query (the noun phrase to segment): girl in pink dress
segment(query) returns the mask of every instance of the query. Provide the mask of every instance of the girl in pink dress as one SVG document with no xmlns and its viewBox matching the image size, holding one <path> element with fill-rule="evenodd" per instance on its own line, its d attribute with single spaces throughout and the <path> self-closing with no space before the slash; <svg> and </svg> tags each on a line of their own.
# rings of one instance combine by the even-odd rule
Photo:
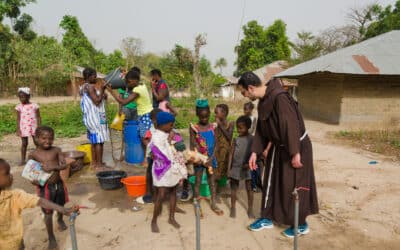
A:
<svg viewBox="0 0 400 250">
<path fill-rule="evenodd" d="M 18 96 L 21 103 L 16 106 L 17 116 L 17 136 L 21 137 L 22 142 L 21 149 L 21 165 L 25 164 L 26 158 L 26 152 L 28 144 L 28 136 L 34 137 L 36 128 L 41 124 L 41 119 L 39 110 L 39 106 L 35 103 L 30 103 L 30 90 L 28 87 L 18 88 Z"/>
</svg>

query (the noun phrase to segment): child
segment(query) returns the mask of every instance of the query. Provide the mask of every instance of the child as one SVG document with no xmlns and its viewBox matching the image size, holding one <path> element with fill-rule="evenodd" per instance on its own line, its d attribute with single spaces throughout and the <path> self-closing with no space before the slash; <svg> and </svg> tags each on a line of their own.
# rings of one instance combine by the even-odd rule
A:
<svg viewBox="0 0 400 250">
<path fill-rule="evenodd" d="M 217 162 L 217 168 L 214 173 L 216 182 L 218 181 L 223 177 L 227 177 L 227 172 L 230 150 L 231 152 L 231 146 L 234 126 L 234 122 L 228 122 L 227 118 L 229 111 L 229 107 L 225 104 L 218 104 L 215 109 L 215 117 L 217 125 L 215 132 L 215 136 L 218 142 L 219 147 L 215 154 Z"/>
<path fill-rule="evenodd" d="M 254 109 L 254 105 L 252 102 L 248 102 L 244 104 L 244 115 L 250 118 L 251 122 L 251 126 L 249 130 L 249 134 L 254 136 L 255 134 L 256 129 L 257 125 L 257 118 L 253 116 L 252 115 Z M 251 185 L 252 189 L 254 192 L 258 192 L 257 183 L 261 182 L 260 181 L 260 168 L 255 169 L 257 170 L 251 170 Z M 260 163 L 262 162 L 258 162 L 258 165 L 262 164 Z"/>
<path fill-rule="evenodd" d="M 26 154 L 28 143 L 28 137 L 35 135 L 35 131 L 37 127 L 41 124 L 41 118 L 39 110 L 39 106 L 35 103 L 30 103 L 30 90 L 28 87 L 18 88 L 18 96 L 21 103 L 16 106 L 17 116 L 17 135 L 21 138 L 22 142 L 21 149 L 21 165 L 25 164 L 26 160 Z"/>
<path fill-rule="evenodd" d="M 144 138 L 144 143 L 147 148 L 147 159 L 146 180 L 146 192 L 144 196 L 142 197 L 143 203 L 152 203 L 154 194 L 153 188 L 152 173 L 152 167 L 153 161 L 150 148 L 150 144 L 151 138 L 155 131 L 157 127 L 156 122 L 156 117 L 159 112 L 163 112 L 160 109 L 156 108 L 157 109 L 154 109 L 150 112 L 150 116 L 153 124 L 152 125 L 146 134 Z"/>
<path fill-rule="evenodd" d="M 240 116 L 236 122 L 238 137 L 234 140 L 233 144 L 234 148 L 230 155 L 230 169 L 229 173 L 231 188 L 231 206 L 230 217 L 235 218 L 236 216 L 236 208 L 237 192 L 239 185 L 239 181 L 245 180 L 245 184 L 248 198 L 248 208 L 247 213 L 249 218 L 254 218 L 253 211 L 253 193 L 251 189 L 251 178 L 250 169 L 248 163 L 250 156 L 251 152 L 251 148 L 253 136 L 249 134 L 249 130 L 251 126 L 251 121 L 249 117 L 245 116 Z"/>
<path fill-rule="evenodd" d="M 177 114 L 178 114 L 176 110 L 166 98 L 164 100 L 160 101 L 159 106 L 158 108 L 165 112 L 167 112 L 171 113 L 175 116 L 177 116 Z"/>
<path fill-rule="evenodd" d="M 137 70 L 132 70 L 127 73 L 125 77 L 128 87 L 129 88 L 133 88 L 132 93 L 125 99 L 121 98 L 113 92 L 111 86 L 107 85 L 107 89 L 117 102 L 123 105 L 125 105 L 130 102 L 135 100 L 137 104 L 138 117 L 139 125 L 139 134 L 142 141 L 143 148 L 145 149 L 144 142 L 144 138 L 146 133 L 150 128 L 152 124 L 150 117 L 150 112 L 153 110 L 150 96 L 148 91 L 145 85 L 140 83 L 140 75 Z"/>
<path fill-rule="evenodd" d="M 13 181 L 13 177 L 10 171 L 10 166 L 4 159 L 0 159 L 0 248 L 3 250 L 7 250 L 24 249 L 23 236 L 23 222 L 21 214 L 23 209 L 39 206 L 45 209 L 49 209 L 54 210 L 65 215 L 70 215 L 70 213 L 78 211 L 78 207 L 70 208 L 65 208 L 42 198 L 40 198 L 35 195 L 29 194 L 22 190 L 16 189 L 11 189 Z"/>
<path fill-rule="evenodd" d="M 109 132 L 106 118 L 105 101 L 106 96 L 104 92 L 104 85 L 99 90 L 95 88 L 97 75 L 96 70 L 89 68 L 85 68 L 83 72 L 83 76 L 86 83 L 81 88 L 81 107 L 83 114 L 83 122 L 87 129 L 87 137 L 91 145 L 92 157 L 92 166 L 95 170 L 99 170 L 104 167 L 103 160 L 103 150 L 104 142 L 109 140 Z"/>
<path fill-rule="evenodd" d="M 200 164 L 195 165 L 195 174 L 196 178 L 195 182 L 194 195 L 195 199 L 200 199 L 200 192 L 199 194 L 200 185 L 204 169 L 208 167 L 212 166 L 213 169 L 217 168 L 217 163 L 215 157 L 215 153 L 218 149 L 218 143 L 215 137 L 215 126 L 209 123 L 210 115 L 210 108 L 207 100 L 203 99 L 197 99 L 196 102 L 196 114 L 199 120 L 197 124 L 190 124 L 189 130 L 190 138 L 190 150 L 198 149 L 197 151 L 209 157 L 208 163 L 204 165 Z M 216 188 L 215 184 L 214 175 L 207 170 L 208 177 L 208 181 L 211 191 L 211 209 L 218 215 L 222 215 L 223 211 L 217 207 L 215 198 L 216 194 Z"/>
<path fill-rule="evenodd" d="M 257 118 L 252 115 L 254 108 L 254 104 L 252 102 L 248 102 L 244 104 L 244 115 L 249 117 L 251 119 L 252 125 L 251 123 L 251 128 L 249 130 L 249 134 L 253 135 L 254 136 L 255 134 L 257 122 Z"/>
<path fill-rule="evenodd" d="M 35 136 L 37 147 L 29 156 L 29 158 L 40 163 L 42 168 L 46 172 L 52 173 L 52 175 L 43 187 L 38 185 L 37 186 L 39 196 L 57 204 L 63 206 L 68 200 L 68 195 L 65 184 L 60 177 L 60 170 L 66 169 L 66 163 L 60 148 L 53 146 L 54 136 L 54 131 L 52 128 L 45 126 L 41 126 L 36 129 Z M 49 248 L 52 249 L 57 247 L 57 243 L 54 235 L 52 218 L 53 216 L 53 209 L 43 209 L 45 223 L 49 239 Z M 59 212 L 57 221 L 59 230 L 63 231 L 68 228 L 63 220 L 63 214 Z"/>
<path fill-rule="evenodd" d="M 173 128 L 175 117 L 171 114 L 167 112 L 159 112 L 156 117 L 157 128 L 154 132 L 150 145 L 153 157 L 153 168 L 152 170 L 153 184 L 157 189 L 154 206 L 153 217 L 151 223 L 151 231 L 158 234 L 159 230 L 157 223 L 157 218 L 161 212 L 162 201 L 166 195 L 169 195 L 170 203 L 170 213 L 168 222 L 176 228 L 181 226 L 175 221 L 176 199 L 176 193 L 177 185 L 185 179 L 187 178 L 187 174 L 186 167 L 184 162 L 179 161 L 173 151 L 172 146 L 169 142 L 168 139 Z"/>
</svg>

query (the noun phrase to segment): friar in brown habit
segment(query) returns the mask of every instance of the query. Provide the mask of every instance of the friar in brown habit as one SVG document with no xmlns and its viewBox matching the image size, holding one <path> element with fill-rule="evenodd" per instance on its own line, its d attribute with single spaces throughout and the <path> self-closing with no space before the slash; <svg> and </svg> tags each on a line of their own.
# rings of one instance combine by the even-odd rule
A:
<svg viewBox="0 0 400 250">
<path fill-rule="evenodd" d="M 266 156 L 265 167 L 262 174 L 262 195 L 261 218 L 250 224 L 249 229 L 255 231 L 273 227 L 273 221 L 279 224 L 292 225 L 282 233 L 289 238 L 294 236 L 293 224 L 294 220 L 294 201 L 292 193 L 297 187 L 300 202 L 299 211 L 299 234 L 306 234 L 310 231 L 305 219 L 309 215 L 318 213 L 318 204 L 313 165 L 312 145 L 296 102 L 283 87 L 279 79 L 272 79 L 266 85 L 262 84 L 258 76 L 251 72 L 246 72 L 241 77 L 238 84 L 242 94 L 252 100 L 259 99 L 257 128 L 252 147 L 252 154 L 248 164 L 254 171 L 257 167 L 256 160 L 262 153 Z M 265 154 L 265 150 L 270 142 L 270 148 Z"/>
</svg>

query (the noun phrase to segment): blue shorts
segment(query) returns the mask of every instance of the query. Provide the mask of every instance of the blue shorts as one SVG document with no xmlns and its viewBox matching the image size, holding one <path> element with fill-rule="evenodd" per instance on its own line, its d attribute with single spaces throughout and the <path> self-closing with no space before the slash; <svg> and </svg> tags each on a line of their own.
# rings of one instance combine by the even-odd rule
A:
<svg viewBox="0 0 400 250">
<path fill-rule="evenodd" d="M 150 128 L 152 124 L 152 122 L 150 118 L 150 113 L 147 113 L 139 117 L 139 134 L 140 138 L 144 138 L 146 133 Z"/>
</svg>

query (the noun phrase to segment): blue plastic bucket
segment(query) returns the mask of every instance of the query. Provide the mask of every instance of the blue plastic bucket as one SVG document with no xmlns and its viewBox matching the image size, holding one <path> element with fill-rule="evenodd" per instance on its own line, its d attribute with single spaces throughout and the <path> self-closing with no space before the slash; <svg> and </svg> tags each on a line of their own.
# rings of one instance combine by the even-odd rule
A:
<svg viewBox="0 0 400 250">
<path fill-rule="evenodd" d="M 130 164 L 138 164 L 143 162 L 144 160 L 144 152 L 138 130 L 139 126 L 137 121 L 125 121 L 124 124 L 124 130 L 125 152 L 125 161 Z"/>
</svg>

